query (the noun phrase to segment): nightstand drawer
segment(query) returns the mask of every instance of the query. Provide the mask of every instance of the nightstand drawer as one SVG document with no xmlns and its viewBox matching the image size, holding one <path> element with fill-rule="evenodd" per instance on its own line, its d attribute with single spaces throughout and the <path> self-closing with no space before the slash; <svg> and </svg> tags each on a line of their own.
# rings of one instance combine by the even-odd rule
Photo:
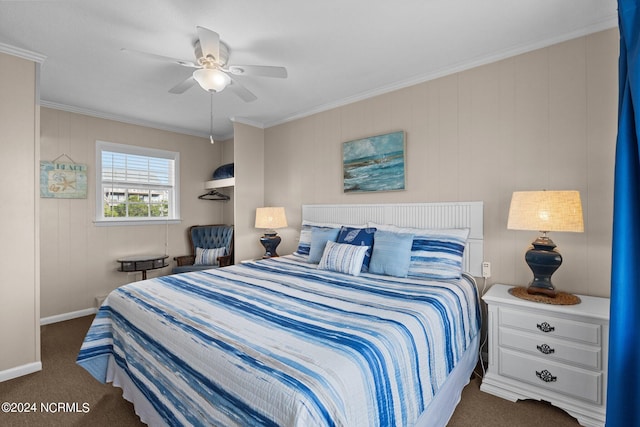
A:
<svg viewBox="0 0 640 427">
<path fill-rule="evenodd" d="M 551 316 L 543 312 L 536 313 L 523 311 L 517 311 L 504 308 L 501 308 L 499 318 L 500 326 L 507 326 L 552 337 L 577 341 L 598 345 L 601 343 L 601 327 L 597 324 L 580 322 L 558 317 Z"/>
<path fill-rule="evenodd" d="M 602 401 L 602 373 L 588 371 L 561 364 L 545 361 L 516 352 L 500 348 L 500 359 L 499 374 L 510 378 L 565 395 L 567 395 L 600 405 Z"/>
<path fill-rule="evenodd" d="M 581 365 L 588 369 L 601 370 L 601 350 L 599 346 L 594 346 L 584 345 L 569 341 L 556 339 L 538 334 L 530 334 L 517 330 L 504 327 L 499 328 L 499 345 L 526 352 L 544 359 L 553 360 Z"/>
</svg>

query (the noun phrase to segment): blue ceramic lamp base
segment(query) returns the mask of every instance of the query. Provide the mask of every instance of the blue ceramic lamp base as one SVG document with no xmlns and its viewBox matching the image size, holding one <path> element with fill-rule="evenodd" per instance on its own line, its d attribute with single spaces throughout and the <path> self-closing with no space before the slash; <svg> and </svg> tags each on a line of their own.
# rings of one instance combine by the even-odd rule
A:
<svg viewBox="0 0 640 427">
<path fill-rule="evenodd" d="M 562 263 L 562 257 L 560 253 L 555 250 L 556 246 L 552 240 L 545 236 L 541 236 L 532 243 L 533 247 L 526 252 L 525 259 L 534 276 L 533 280 L 529 284 L 527 291 L 529 294 L 540 295 L 545 295 L 549 297 L 554 298 L 557 294 L 551 280 L 552 274 L 559 268 Z"/>
<path fill-rule="evenodd" d="M 277 246 L 281 243 L 281 237 L 274 232 L 272 233 L 265 233 L 260 239 L 261 243 L 265 249 L 265 253 L 262 258 L 264 259 L 273 257 L 277 257 L 279 256 L 276 251 Z"/>
</svg>

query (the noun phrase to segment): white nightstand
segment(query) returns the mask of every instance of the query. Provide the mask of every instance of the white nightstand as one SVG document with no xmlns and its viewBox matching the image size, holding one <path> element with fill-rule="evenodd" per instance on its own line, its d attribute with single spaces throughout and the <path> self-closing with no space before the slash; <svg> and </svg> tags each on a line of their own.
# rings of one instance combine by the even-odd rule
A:
<svg viewBox="0 0 640 427">
<path fill-rule="evenodd" d="M 520 399 L 534 399 L 547 401 L 571 414 L 584 426 L 603 426 L 605 421 L 609 324 L 609 299 L 579 295 L 582 303 L 574 305 L 552 305 L 527 301 L 513 296 L 508 291 L 511 286 L 495 284 L 482 298 L 488 305 L 489 367 L 481 385 L 481 390 L 512 401 Z"/>
</svg>

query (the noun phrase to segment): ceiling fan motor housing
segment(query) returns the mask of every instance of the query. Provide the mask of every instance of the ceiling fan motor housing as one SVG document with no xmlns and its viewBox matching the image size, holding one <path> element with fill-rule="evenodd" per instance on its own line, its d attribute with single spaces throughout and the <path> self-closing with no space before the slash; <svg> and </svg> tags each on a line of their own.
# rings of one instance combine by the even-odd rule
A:
<svg viewBox="0 0 640 427">
<path fill-rule="evenodd" d="M 215 58 L 215 62 L 218 66 L 223 67 L 227 64 L 229 57 L 229 47 L 224 42 L 220 41 L 219 46 L 219 52 L 220 58 Z M 208 60 L 203 53 L 201 47 L 200 40 L 197 40 L 194 45 L 195 56 L 198 60 L 199 63 L 203 64 L 207 62 Z"/>
</svg>

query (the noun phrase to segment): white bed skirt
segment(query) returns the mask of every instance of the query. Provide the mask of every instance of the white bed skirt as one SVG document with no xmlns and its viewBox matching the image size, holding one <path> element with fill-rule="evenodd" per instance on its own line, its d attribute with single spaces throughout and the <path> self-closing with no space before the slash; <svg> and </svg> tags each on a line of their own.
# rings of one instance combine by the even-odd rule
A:
<svg viewBox="0 0 640 427">
<path fill-rule="evenodd" d="M 462 391 L 466 385 L 470 382 L 471 375 L 475 368 L 478 360 L 479 352 L 479 342 L 480 332 L 472 341 L 464 354 L 443 385 L 438 391 L 416 423 L 415 427 L 442 427 L 446 426 L 461 398 Z"/>
<path fill-rule="evenodd" d="M 135 412 L 143 423 L 153 427 L 160 426 L 168 426 L 168 425 L 145 396 L 140 391 L 123 369 L 116 364 L 113 356 L 109 355 L 106 377 L 106 382 L 112 382 L 113 386 L 121 388 L 125 399 L 133 404 Z"/>
</svg>

